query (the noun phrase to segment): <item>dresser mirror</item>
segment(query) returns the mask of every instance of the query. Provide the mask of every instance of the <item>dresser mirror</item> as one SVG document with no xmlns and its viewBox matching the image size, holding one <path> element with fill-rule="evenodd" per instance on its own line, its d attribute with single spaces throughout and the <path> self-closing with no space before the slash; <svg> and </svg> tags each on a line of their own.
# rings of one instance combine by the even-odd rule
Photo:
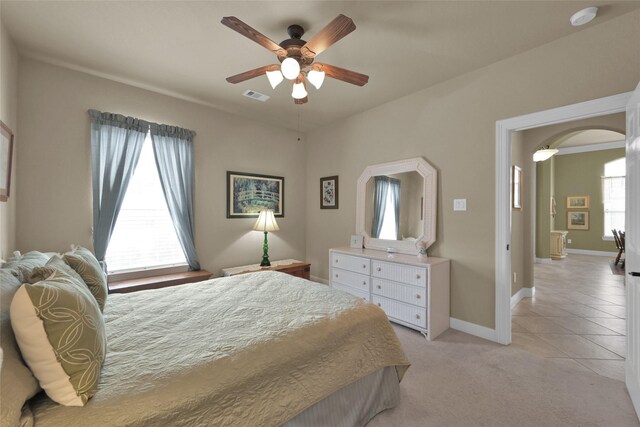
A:
<svg viewBox="0 0 640 427">
<path fill-rule="evenodd" d="M 356 232 L 364 237 L 365 248 L 391 251 L 408 254 L 417 254 L 420 248 L 427 248 L 435 242 L 436 216 L 437 171 L 423 158 L 415 158 L 405 160 L 368 166 L 358 180 L 357 187 L 357 209 Z"/>
</svg>

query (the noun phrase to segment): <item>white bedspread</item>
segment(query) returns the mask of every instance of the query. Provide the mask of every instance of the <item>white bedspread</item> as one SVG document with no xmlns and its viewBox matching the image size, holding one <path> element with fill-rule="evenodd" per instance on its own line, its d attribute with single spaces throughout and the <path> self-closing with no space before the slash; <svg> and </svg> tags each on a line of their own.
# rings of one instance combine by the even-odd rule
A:
<svg viewBox="0 0 640 427">
<path fill-rule="evenodd" d="M 409 364 L 385 315 L 378 307 L 326 286 L 277 272 L 259 272 L 180 286 L 134 293 L 109 295 L 105 311 L 108 339 L 108 352 L 97 393 L 84 408 L 60 407 L 45 397 L 32 402 L 36 427 L 61 426 L 236 426 L 243 425 L 260 426 L 279 425 L 335 391 L 385 366 L 396 366 L 400 379 Z"/>
</svg>

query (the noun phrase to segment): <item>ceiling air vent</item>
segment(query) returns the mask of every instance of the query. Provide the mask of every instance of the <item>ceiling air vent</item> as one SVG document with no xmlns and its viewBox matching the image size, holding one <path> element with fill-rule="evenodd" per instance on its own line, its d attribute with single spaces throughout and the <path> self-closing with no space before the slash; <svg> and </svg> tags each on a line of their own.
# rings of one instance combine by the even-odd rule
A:
<svg viewBox="0 0 640 427">
<path fill-rule="evenodd" d="M 270 97 L 261 93 L 252 90 L 248 90 L 243 93 L 244 96 L 257 100 L 264 102 L 271 98 Z"/>
</svg>

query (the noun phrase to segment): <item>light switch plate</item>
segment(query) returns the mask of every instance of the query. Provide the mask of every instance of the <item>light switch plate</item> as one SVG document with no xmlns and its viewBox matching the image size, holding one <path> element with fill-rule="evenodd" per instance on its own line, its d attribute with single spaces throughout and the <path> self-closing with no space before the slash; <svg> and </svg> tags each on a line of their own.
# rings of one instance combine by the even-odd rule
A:
<svg viewBox="0 0 640 427">
<path fill-rule="evenodd" d="M 454 211 L 465 211 L 467 210 L 466 205 L 466 199 L 454 199 L 453 203 L 453 207 Z"/>
</svg>

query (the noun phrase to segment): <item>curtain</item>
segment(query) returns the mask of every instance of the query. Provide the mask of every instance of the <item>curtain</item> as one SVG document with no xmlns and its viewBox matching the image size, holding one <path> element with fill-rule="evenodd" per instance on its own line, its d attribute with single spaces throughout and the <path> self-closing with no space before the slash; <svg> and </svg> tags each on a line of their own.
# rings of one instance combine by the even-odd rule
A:
<svg viewBox="0 0 640 427">
<path fill-rule="evenodd" d="M 399 237 L 400 213 L 400 180 L 393 178 L 389 178 L 388 184 L 391 197 L 395 213 L 395 238 L 398 239 Z"/>
<path fill-rule="evenodd" d="M 374 199 L 374 212 L 372 228 L 372 237 L 378 238 L 382 229 L 386 208 L 387 192 L 389 187 L 388 184 L 388 177 L 384 176 L 375 176 Z"/>
<path fill-rule="evenodd" d="M 111 113 L 89 110 L 91 121 L 91 148 L 93 192 L 93 241 L 96 258 L 104 265 L 104 258 L 129 182 L 137 164 L 146 134 L 149 128 L 149 123 L 142 120 Z"/>
<path fill-rule="evenodd" d="M 194 175 L 193 158 L 193 140 L 195 132 L 185 129 L 164 125 L 151 124 L 150 130 L 157 167 L 160 178 L 165 199 L 180 243 L 191 270 L 201 270 L 195 248 L 194 237 L 193 190 Z"/>
</svg>

